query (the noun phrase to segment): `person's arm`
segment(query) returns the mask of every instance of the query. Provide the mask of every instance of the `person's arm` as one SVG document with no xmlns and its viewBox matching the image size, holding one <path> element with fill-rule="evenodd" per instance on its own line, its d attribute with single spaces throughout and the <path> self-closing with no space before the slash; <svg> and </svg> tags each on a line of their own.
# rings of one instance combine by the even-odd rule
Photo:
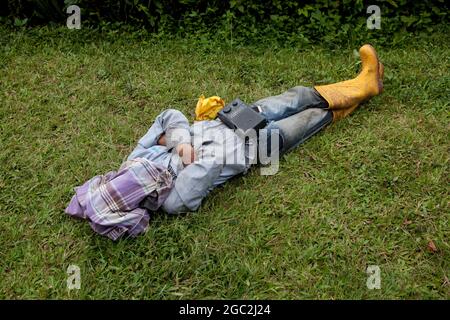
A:
<svg viewBox="0 0 450 320">
<path fill-rule="evenodd" d="M 168 197 L 163 204 L 163 210 L 170 214 L 178 214 L 184 212 L 197 210 L 203 200 L 209 192 L 215 181 L 220 175 L 220 174 L 224 165 L 215 163 L 214 158 L 210 157 L 202 157 L 201 159 L 197 160 L 182 170 L 175 181 L 175 185 Z"/>
<path fill-rule="evenodd" d="M 130 160 L 139 157 L 143 150 L 147 149 L 163 141 L 169 150 L 174 147 L 178 150 L 183 150 L 187 147 L 181 145 L 190 145 L 191 143 L 190 127 L 187 118 L 180 111 L 173 109 L 167 109 L 157 116 L 153 124 L 148 131 L 139 141 L 137 146 L 127 159 Z"/>
<path fill-rule="evenodd" d="M 186 166 L 190 164 L 195 161 L 196 157 L 194 149 L 191 143 L 181 143 L 176 146 L 176 151 L 179 156 L 181 159 L 183 164 Z M 167 146 L 166 138 L 166 134 L 162 134 L 160 138 L 158 140 L 158 144 L 160 145 Z"/>
</svg>

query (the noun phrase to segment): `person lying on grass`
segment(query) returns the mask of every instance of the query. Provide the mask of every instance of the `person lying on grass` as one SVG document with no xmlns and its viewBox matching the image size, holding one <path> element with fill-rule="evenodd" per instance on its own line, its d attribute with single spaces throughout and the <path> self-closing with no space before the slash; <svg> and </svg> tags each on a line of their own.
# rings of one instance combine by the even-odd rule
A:
<svg viewBox="0 0 450 320">
<path fill-rule="evenodd" d="M 178 110 L 170 109 L 162 112 L 156 119 L 148 131 L 140 140 L 128 159 L 145 158 L 161 164 L 171 172 L 175 183 L 162 207 L 165 212 L 173 214 L 197 210 L 203 200 L 211 190 L 235 176 L 246 172 L 255 161 L 249 157 L 245 141 L 234 134 L 232 130 L 219 120 L 199 121 L 190 126 L 186 117 Z M 301 86 L 297 86 L 279 95 L 265 98 L 250 105 L 267 120 L 267 135 L 258 140 L 272 138 L 264 143 L 270 152 L 286 153 L 297 146 L 329 124 L 347 116 L 361 103 L 383 92 L 383 82 L 384 66 L 379 60 L 375 49 L 370 45 L 364 45 L 359 50 L 362 63 L 362 69 L 356 78 L 338 83 L 310 88 Z M 271 150 L 273 136 L 270 132 L 278 133 L 277 150 Z M 219 162 L 217 150 L 222 149 L 224 153 Z M 231 163 L 223 162 L 223 158 L 234 158 Z"/>
<path fill-rule="evenodd" d="M 286 153 L 300 144 L 331 123 L 347 116 L 361 103 L 381 93 L 383 89 L 383 78 L 384 68 L 372 46 L 364 45 L 359 50 L 362 63 L 362 70 L 356 78 L 338 83 L 310 88 L 299 86 L 290 89 L 282 94 L 262 99 L 243 109 L 249 117 L 241 117 L 247 124 L 250 116 L 258 119 L 258 133 L 250 137 L 226 125 L 226 118 L 196 121 L 192 126 L 180 111 L 172 109 L 166 110 L 157 116 L 149 130 L 140 140 L 126 161 L 117 172 L 113 171 L 103 175 L 94 177 L 75 189 L 75 193 L 65 211 L 68 215 L 88 220 L 94 231 L 115 241 L 125 235 L 134 237 L 146 231 L 148 227 L 151 212 L 161 208 L 170 215 L 197 210 L 210 191 L 233 177 L 246 172 L 255 163 L 266 164 L 265 160 L 278 160 L 280 154 Z M 222 112 L 232 112 L 226 105 Z"/>
</svg>

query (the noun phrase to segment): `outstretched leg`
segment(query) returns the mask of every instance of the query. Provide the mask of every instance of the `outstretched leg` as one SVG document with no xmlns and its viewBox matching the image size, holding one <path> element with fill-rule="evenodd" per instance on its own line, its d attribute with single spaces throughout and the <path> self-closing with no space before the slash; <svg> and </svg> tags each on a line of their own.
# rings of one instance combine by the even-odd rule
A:
<svg viewBox="0 0 450 320">
<path fill-rule="evenodd" d="M 298 86 L 291 89 L 280 95 L 259 100 L 252 105 L 260 111 L 270 123 L 267 127 L 269 137 L 278 131 L 280 151 L 285 152 L 300 144 L 333 121 L 346 117 L 361 103 L 383 92 L 383 84 L 384 66 L 379 60 L 375 49 L 370 45 L 365 45 L 360 48 L 360 54 L 362 62 L 362 70 L 356 78 L 338 83 L 310 88 Z M 271 145 L 267 141 L 269 150 Z"/>
<path fill-rule="evenodd" d="M 272 150 L 271 141 L 274 141 L 270 137 L 274 135 L 278 135 L 278 148 L 281 153 L 286 152 L 299 145 L 318 132 L 332 121 L 332 112 L 328 110 L 328 103 L 315 89 L 302 86 L 297 86 L 279 95 L 262 99 L 254 103 L 251 107 L 257 107 L 260 112 L 269 122 L 267 128 L 267 141 L 259 141 L 268 147 L 267 153 L 270 154 Z M 265 137 L 260 137 L 260 139 L 265 139 Z"/>
<path fill-rule="evenodd" d="M 257 101 L 251 106 L 258 108 L 263 116 L 269 121 L 276 121 L 281 120 L 303 111 L 309 108 L 320 108 L 324 109 L 328 107 L 328 103 L 315 89 L 302 86 L 296 86 L 279 95 L 268 97 Z"/>
<path fill-rule="evenodd" d="M 269 136 L 277 132 L 279 136 L 279 149 L 280 153 L 285 153 L 301 144 L 332 122 L 333 118 L 332 112 L 329 110 L 321 108 L 310 108 L 308 109 L 278 121 L 271 121 L 267 127 Z"/>
</svg>

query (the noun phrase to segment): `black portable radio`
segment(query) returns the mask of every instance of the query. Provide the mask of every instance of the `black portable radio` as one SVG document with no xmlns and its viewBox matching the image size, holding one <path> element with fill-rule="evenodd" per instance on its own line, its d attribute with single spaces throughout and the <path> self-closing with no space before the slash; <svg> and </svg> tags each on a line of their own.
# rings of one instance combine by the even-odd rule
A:
<svg viewBox="0 0 450 320">
<path fill-rule="evenodd" d="M 251 129 L 256 130 L 257 133 L 259 129 L 264 128 L 267 124 L 267 120 L 259 113 L 247 105 L 239 99 L 235 99 L 224 107 L 218 114 L 218 118 L 231 129 L 241 129 L 244 133 Z"/>
</svg>

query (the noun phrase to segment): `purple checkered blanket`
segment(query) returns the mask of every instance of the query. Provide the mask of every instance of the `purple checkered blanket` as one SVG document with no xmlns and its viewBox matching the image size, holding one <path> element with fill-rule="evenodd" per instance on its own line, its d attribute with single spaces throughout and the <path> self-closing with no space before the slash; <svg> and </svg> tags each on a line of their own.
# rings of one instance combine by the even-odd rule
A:
<svg viewBox="0 0 450 320">
<path fill-rule="evenodd" d="M 146 203 L 151 205 L 153 210 L 157 210 L 167 197 L 172 185 L 172 175 L 162 166 L 146 159 L 138 158 L 124 163 L 117 172 L 113 171 L 94 177 L 75 189 L 75 194 L 65 211 L 68 215 L 88 220 L 94 231 L 111 239 L 116 240 L 125 235 L 134 237 L 146 231 L 148 227 L 150 217 L 148 210 L 139 207 L 140 202 L 147 197 L 152 200 Z"/>
</svg>

